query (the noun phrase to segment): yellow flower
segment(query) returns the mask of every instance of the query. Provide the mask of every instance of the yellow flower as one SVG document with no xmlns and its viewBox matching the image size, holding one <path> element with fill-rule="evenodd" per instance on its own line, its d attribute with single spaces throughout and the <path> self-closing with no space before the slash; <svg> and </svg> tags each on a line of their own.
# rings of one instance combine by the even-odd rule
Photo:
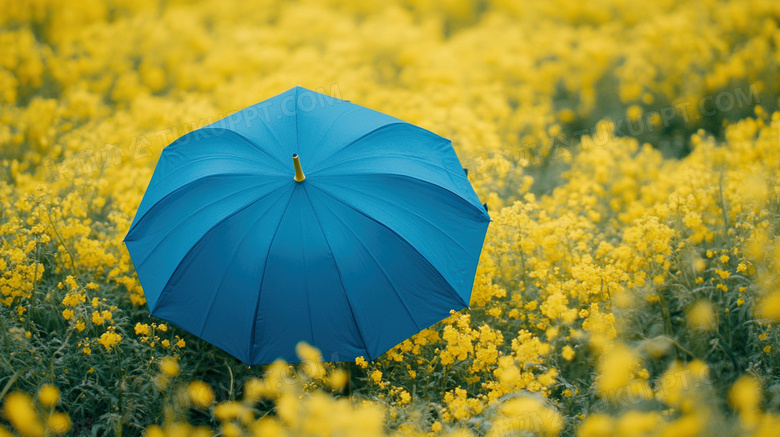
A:
<svg viewBox="0 0 780 437">
<path fill-rule="evenodd" d="M 706 421 L 702 417 L 702 415 L 690 414 L 680 418 L 666 426 L 663 433 L 664 436 L 669 436 L 692 437 L 701 435 L 702 429 L 706 426 Z"/>
<path fill-rule="evenodd" d="M 244 386 L 244 397 L 246 401 L 252 402 L 256 402 L 265 392 L 264 381 L 258 378 L 249 378 L 246 382 Z"/>
<path fill-rule="evenodd" d="M 25 437 L 35 437 L 44 435 L 44 429 L 42 424 L 40 423 L 37 411 L 34 406 L 30 397 L 24 393 L 16 392 L 12 392 L 4 398 L 4 410 L 5 416 L 12 425 Z"/>
<path fill-rule="evenodd" d="M 117 334 L 112 331 L 107 331 L 102 334 L 98 341 L 100 343 L 104 346 L 106 350 L 110 350 L 114 347 L 121 342 L 121 335 Z"/>
<path fill-rule="evenodd" d="M 184 348 L 186 344 L 184 340 L 185 339 L 179 339 L 176 344 L 177 347 L 180 348 Z"/>
<path fill-rule="evenodd" d="M 360 356 L 355 359 L 355 361 L 356 365 L 362 369 L 366 369 L 368 365 L 368 364 L 364 357 Z"/>
<path fill-rule="evenodd" d="M 322 360 L 321 354 L 319 350 L 305 342 L 300 342 L 295 346 L 296 353 L 302 360 L 307 361 L 318 363 Z"/>
<path fill-rule="evenodd" d="M 758 407 L 761 401 L 761 387 L 758 381 L 753 376 L 742 376 L 734 383 L 729 392 L 729 403 L 736 411 L 740 413 L 742 419 L 749 423 L 753 423 L 756 419 L 756 415 L 758 411 Z"/>
<path fill-rule="evenodd" d="M 241 403 L 233 401 L 225 402 L 219 404 L 214 407 L 214 417 L 222 421 L 236 419 L 248 412 Z"/>
<path fill-rule="evenodd" d="M 600 414 L 595 414 L 586 418 L 583 422 L 578 431 L 578 437 L 610 437 L 614 435 L 614 426 L 613 419 L 608 416 Z"/>
<path fill-rule="evenodd" d="M 381 371 L 377 370 L 374 370 L 369 376 L 376 384 L 380 384 L 383 375 Z"/>
<path fill-rule="evenodd" d="M 211 386 L 201 381 L 196 380 L 189 383 L 187 390 L 188 396 L 192 405 L 198 408 L 204 409 L 210 407 L 214 402 L 215 398 Z"/>
<path fill-rule="evenodd" d="M 84 295 L 79 293 L 75 293 L 71 292 L 66 295 L 62 300 L 62 304 L 71 307 L 76 307 L 81 303 L 85 302 L 86 299 Z"/>
<path fill-rule="evenodd" d="M 76 322 L 75 327 L 79 332 L 83 332 L 86 327 L 86 325 L 83 320 L 80 320 Z"/>
<path fill-rule="evenodd" d="M 528 431 L 549 436 L 557 436 L 563 427 L 563 418 L 555 409 L 547 405 L 543 401 L 531 397 L 525 396 L 508 400 L 500 407 L 500 412 L 504 417 L 498 419 L 494 423 L 487 435 L 491 437 L 507 435 L 507 433 L 514 431 Z"/>
<path fill-rule="evenodd" d="M 70 417 L 67 414 L 59 412 L 54 412 L 48 419 L 47 424 L 49 428 L 57 435 L 62 435 L 66 433 L 70 430 L 72 426 Z"/>
<path fill-rule="evenodd" d="M 166 339 L 162 341 L 161 344 L 164 348 L 169 348 L 170 346 L 170 341 L 167 339 Z"/>
<path fill-rule="evenodd" d="M 568 345 L 567 345 L 562 348 L 561 356 L 567 361 L 571 361 L 575 356 L 575 353 L 572 347 Z"/>
<path fill-rule="evenodd" d="M 98 326 L 103 325 L 104 321 L 103 317 L 101 317 L 100 313 L 96 311 L 94 311 L 91 318 L 92 323 L 93 323 Z"/>
<path fill-rule="evenodd" d="M 149 325 L 145 324 L 137 323 L 135 326 L 135 334 L 138 335 L 148 335 L 149 333 Z"/>
<path fill-rule="evenodd" d="M 166 437 L 166 433 L 158 426 L 156 425 L 152 425 L 145 430 L 145 433 L 147 437 Z"/>
<path fill-rule="evenodd" d="M 167 332 L 168 329 L 166 324 L 161 324 L 156 328 L 161 332 Z"/>
<path fill-rule="evenodd" d="M 65 280 L 65 282 L 71 289 L 72 290 L 79 287 L 75 279 L 72 275 L 68 275 Z"/>
<path fill-rule="evenodd" d="M 687 313 L 687 319 L 689 323 L 693 328 L 703 330 L 709 330 L 714 329 L 716 321 L 715 320 L 715 315 L 712 304 L 708 301 L 704 300 L 700 300 L 689 309 Z"/>
<path fill-rule="evenodd" d="M 161 372 L 168 377 L 174 377 L 178 375 L 180 371 L 180 367 L 176 359 L 171 357 L 167 357 L 162 359 L 160 366 Z"/>
<path fill-rule="evenodd" d="M 758 303 L 757 315 L 760 317 L 776 321 L 780 321 L 780 291 L 774 291 L 761 299 Z"/>
<path fill-rule="evenodd" d="M 332 388 L 337 390 L 341 389 L 348 383 L 349 379 L 347 373 L 341 370 L 337 369 L 332 372 L 329 379 L 329 384 Z"/>
<path fill-rule="evenodd" d="M 69 308 L 62 311 L 62 314 L 65 319 L 69 321 L 74 316 L 74 312 L 70 309 Z"/>
<path fill-rule="evenodd" d="M 631 380 L 633 371 L 639 366 L 638 356 L 631 349 L 621 344 L 617 344 L 602 356 L 598 363 L 599 375 L 597 386 L 601 395 L 608 395 L 628 385 Z"/>
<path fill-rule="evenodd" d="M 241 431 L 237 424 L 230 422 L 226 422 L 221 425 L 221 435 L 228 437 L 237 437 L 241 435 Z"/>
<path fill-rule="evenodd" d="M 45 406 L 50 408 L 55 406 L 59 402 L 60 398 L 60 390 L 56 387 L 52 385 L 46 384 L 39 389 L 37 397 L 41 405 Z"/>
<path fill-rule="evenodd" d="M 645 435 L 651 435 L 652 431 L 656 430 L 662 422 L 661 416 L 657 412 L 629 411 L 621 416 L 616 425 L 616 434 L 624 436 Z"/>
</svg>

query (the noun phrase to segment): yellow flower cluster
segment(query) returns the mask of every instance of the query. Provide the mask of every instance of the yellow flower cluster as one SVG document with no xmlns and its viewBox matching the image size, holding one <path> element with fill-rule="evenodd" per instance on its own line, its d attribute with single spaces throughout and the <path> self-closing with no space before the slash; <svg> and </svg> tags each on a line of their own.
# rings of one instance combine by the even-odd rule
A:
<svg viewBox="0 0 780 437">
<path fill-rule="evenodd" d="M 72 429 L 71 419 L 67 414 L 55 410 L 56 405 L 60 402 L 60 391 L 57 387 L 50 385 L 44 385 L 39 390 L 37 396 L 38 402 L 44 409 L 46 413 L 40 414 L 31 397 L 21 392 L 12 392 L 5 397 L 3 410 L 4 416 L 18 433 L 26 437 L 40 437 L 52 435 L 63 435 Z M 0 435 L 13 435 L 0 424 Z"/>
<path fill-rule="evenodd" d="M 73 423 L 93 423 L 118 434 L 146 428 L 148 436 L 183 435 L 490 435 L 671 436 L 780 434 L 777 387 L 780 381 L 780 152 L 780 8 L 775 0 L 707 0 L 684 2 L 480 0 L 320 0 L 243 2 L 239 0 L 103 1 L 30 0 L 5 2 L 0 10 L 0 311 L 2 321 L 0 375 L 11 375 L 2 416 L 21 436 L 63 434 L 71 429 L 71 417 L 55 409 L 73 405 Z M 143 290 L 123 242 L 162 149 L 175 138 L 298 84 L 385 112 L 450 138 L 480 198 L 487 202 L 492 220 L 474 280 L 470 307 L 398 344 L 373 363 L 362 357 L 339 367 L 324 362 L 315 347 L 299 344 L 300 366 L 278 362 L 264 368 L 246 368 L 203 342 L 185 349 L 185 332 L 148 317 Z"/>
</svg>

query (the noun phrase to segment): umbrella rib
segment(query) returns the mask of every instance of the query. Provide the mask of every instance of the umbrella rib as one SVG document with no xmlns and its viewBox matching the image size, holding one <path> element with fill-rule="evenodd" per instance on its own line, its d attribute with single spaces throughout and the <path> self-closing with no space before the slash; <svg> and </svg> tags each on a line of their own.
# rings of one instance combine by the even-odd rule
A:
<svg viewBox="0 0 780 437">
<path fill-rule="evenodd" d="M 225 128 L 225 131 L 231 133 L 249 144 L 264 154 L 273 159 L 277 162 L 283 167 L 280 168 L 286 168 L 286 164 L 281 161 L 278 157 L 273 155 L 248 138 L 242 134 L 238 132 L 231 129 Z M 281 148 L 281 143 L 276 136 L 264 122 L 263 123 L 264 126 L 276 141 Z M 215 128 L 205 127 L 200 129 L 201 131 L 206 130 L 212 131 L 213 130 L 218 130 Z"/>
<path fill-rule="evenodd" d="M 452 237 L 452 236 L 445 232 L 438 226 L 433 222 L 422 216 L 418 214 L 411 209 L 407 208 L 395 203 L 390 202 L 381 197 L 373 195 L 368 192 L 363 193 L 364 194 L 372 198 L 384 203 L 389 204 L 406 212 L 419 218 L 423 221 L 429 224 L 454 243 L 468 255 L 469 251 L 458 241 Z M 321 186 L 319 189 L 325 191 Z"/>
<path fill-rule="evenodd" d="M 347 111 L 345 111 L 340 114 L 332 120 L 330 125 L 325 129 L 322 130 L 316 142 L 312 143 L 315 145 L 311 147 L 312 155 L 315 151 L 320 150 L 319 147 L 322 142 L 323 138 L 328 134 L 337 123 L 341 119 L 348 114 L 350 114 L 357 110 L 354 108 L 352 108 Z M 343 101 L 341 103 L 347 103 L 349 102 Z"/>
<path fill-rule="evenodd" d="M 432 167 L 444 171 L 449 174 L 459 178 L 462 177 L 466 177 L 462 170 L 459 172 L 455 172 L 443 166 L 437 166 L 421 157 L 389 153 L 383 153 L 383 154 L 375 157 L 382 158 L 386 158 L 390 157 L 413 161 L 418 161 L 424 164 L 432 165 Z M 331 168 L 351 162 L 368 159 L 365 157 L 355 157 L 331 165 L 324 168 L 320 168 L 316 173 L 319 174 Z M 307 172 L 312 176 L 315 172 L 313 171 Z M 334 176 L 332 175 L 319 175 L 322 176 Z"/>
<path fill-rule="evenodd" d="M 354 313 L 353 307 L 348 295 L 342 278 L 341 269 L 339 268 L 337 260 L 322 226 L 318 215 L 310 198 L 305 184 L 303 188 L 316 219 L 318 225 L 334 262 L 339 279 L 339 281 L 355 325 L 359 337 L 363 344 L 363 348 L 369 361 L 372 361 L 372 357 L 368 351 L 368 346 L 363 336 L 357 319 Z"/>
<path fill-rule="evenodd" d="M 414 324 L 418 331 L 422 329 L 410 310 L 404 299 L 400 294 L 396 286 L 380 263 L 370 249 L 355 231 L 350 228 L 348 224 L 337 215 L 333 213 L 339 221 L 350 231 L 366 250 L 369 254 L 371 258 L 382 273 L 401 302 L 407 313 Z M 357 210 L 351 207 L 355 212 Z M 377 220 L 375 222 L 381 225 Z M 361 213 L 362 215 L 366 215 Z"/>
<path fill-rule="evenodd" d="M 205 161 L 221 158 L 233 158 L 236 162 L 243 163 L 247 161 L 259 163 L 263 163 L 262 161 L 258 161 L 244 158 L 233 155 L 212 153 L 206 156 L 203 156 L 195 159 L 191 159 L 184 163 L 178 166 L 175 170 L 168 174 L 163 178 L 155 183 L 153 187 L 158 185 L 164 181 L 164 180 L 172 175 L 176 174 L 176 172 L 181 171 L 192 165 Z M 254 173 L 258 175 L 262 175 L 262 173 Z M 223 162 L 229 160 L 224 159 Z"/>
<path fill-rule="evenodd" d="M 340 149 L 333 153 L 328 157 L 324 159 L 313 168 L 309 171 L 311 172 L 316 171 L 322 164 L 327 162 L 334 157 L 349 147 L 359 142 L 367 137 L 380 131 L 387 128 L 397 125 L 410 124 L 402 121 L 398 121 L 396 122 L 391 122 L 375 128 L 371 130 L 349 142 L 344 146 Z"/>
<path fill-rule="evenodd" d="M 181 268 L 183 260 L 187 258 L 192 252 L 203 240 L 209 234 L 217 227 L 232 217 L 241 212 L 265 198 L 288 185 L 287 183 L 255 200 L 245 205 L 221 219 L 211 227 L 195 242 L 179 262 L 171 275 L 166 282 L 159 294 L 155 303 L 155 307 L 156 307 L 163 294 L 163 293 L 170 283 L 170 280 L 176 275 L 177 271 Z"/>
<path fill-rule="evenodd" d="M 395 173 L 347 173 L 349 174 L 329 175 L 319 175 L 318 178 L 333 177 L 341 178 L 350 177 L 373 176 L 386 176 L 404 178 L 434 186 L 446 191 L 475 209 L 482 215 L 487 217 L 489 221 L 492 221 L 482 205 L 476 205 L 458 194 L 447 188 L 432 182 L 412 176 Z"/>
<path fill-rule="evenodd" d="M 454 293 L 464 306 L 468 306 L 468 303 L 463 301 L 463 299 L 458 292 L 454 288 L 429 261 L 426 257 L 419 253 L 415 247 L 400 235 L 396 231 L 359 210 L 323 190 L 312 185 L 315 188 L 342 204 L 388 230 L 400 240 L 413 249 L 424 261 L 428 266 L 431 269 L 438 275 L 443 282 L 448 285 L 450 290 Z"/>
<path fill-rule="evenodd" d="M 316 345 L 317 343 L 314 337 L 314 331 L 312 315 L 312 307 L 311 303 L 308 276 L 305 272 L 309 271 L 308 270 L 307 265 L 307 260 L 306 253 L 305 249 L 306 245 L 303 238 L 301 240 L 301 253 L 304 265 L 304 270 L 302 275 L 306 294 L 307 304 L 307 310 L 309 322 L 310 330 L 310 337 L 313 345 Z"/>
<path fill-rule="evenodd" d="M 257 317 L 259 309 L 260 300 L 270 253 L 282 222 L 293 197 L 294 190 L 293 188 L 293 193 L 291 193 L 286 205 L 275 228 L 273 236 L 267 250 L 263 268 L 263 272 L 257 294 L 258 295 L 252 322 L 253 324 L 251 333 L 249 357 L 251 361 L 254 356 L 253 346 L 254 347 L 257 328 Z"/>
<path fill-rule="evenodd" d="M 189 215 L 183 218 L 173 226 L 167 234 L 159 240 L 161 242 L 165 240 L 187 220 L 196 214 L 212 206 L 217 203 L 234 195 L 257 189 L 258 185 L 254 185 L 233 193 L 229 196 L 218 199 L 202 206 Z M 277 190 L 272 190 L 272 191 L 258 199 L 252 201 L 242 206 L 240 210 L 235 213 L 239 212 L 245 208 L 250 206 L 270 194 Z M 150 255 L 160 247 L 158 243 L 153 249 L 148 252 L 144 259 L 139 262 L 138 266 L 143 265 Z M 201 238 L 213 229 L 213 226 L 211 229 L 207 230 Z M 214 225 L 215 227 L 222 223 L 221 221 Z M 160 202 L 156 202 L 154 206 L 155 206 Z M 148 215 L 148 211 L 144 216 Z M 229 216 L 224 219 L 230 218 Z M 154 208 L 150 208 L 150 211 Z"/>
<path fill-rule="evenodd" d="M 201 177 L 188 182 L 167 193 L 161 198 L 153 203 L 148 210 L 144 212 L 142 216 L 137 219 L 134 226 L 131 226 L 124 240 L 127 241 L 128 237 L 132 232 L 158 204 L 165 201 L 175 194 L 197 182 L 213 178 L 224 176 L 259 176 L 254 173 L 222 173 L 220 174 L 214 174 Z M 259 186 L 258 184 L 251 187 L 231 194 L 237 194 Z M 208 206 L 226 198 L 223 198 L 204 206 Z M 200 208 L 194 212 L 198 212 L 204 208 Z"/>
<path fill-rule="evenodd" d="M 297 154 L 298 153 L 300 153 L 299 141 L 298 122 L 298 102 L 299 90 L 302 88 L 299 86 L 295 88 L 295 126 L 296 142 L 295 146 Z"/>
<path fill-rule="evenodd" d="M 248 228 L 235 247 L 230 257 L 230 262 L 227 264 L 228 268 L 223 273 L 218 286 L 215 289 L 213 293 L 206 312 L 206 316 L 203 321 L 198 336 L 202 338 L 202 335 L 211 314 L 211 310 L 227 275 L 227 271 L 233 265 L 233 261 L 241 246 L 260 220 L 262 220 L 264 216 L 260 215 Z"/>
<path fill-rule="evenodd" d="M 155 188 L 165 182 L 168 178 L 193 165 L 205 161 L 212 160 L 219 157 L 233 157 L 237 162 L 244 163 L 245 159 L 230 155 L 216 154 L 205 156 L 190 160 L 180 165 L 174 170 L 162 177 L 156 181 L 154 180 L 150 181 L 147 191 Z M 184 186 L 203 178 L 198 178 L 181 185 Z M 263 176 L 263 173 L 240 173 L 243 174 L 254 174 L 258 176 Z M 216 173 L 208 176 L 218 175 L 226 173 Z M 261 162 L 257 161 L 251 160 L 251 162 Z"/>
</svg>

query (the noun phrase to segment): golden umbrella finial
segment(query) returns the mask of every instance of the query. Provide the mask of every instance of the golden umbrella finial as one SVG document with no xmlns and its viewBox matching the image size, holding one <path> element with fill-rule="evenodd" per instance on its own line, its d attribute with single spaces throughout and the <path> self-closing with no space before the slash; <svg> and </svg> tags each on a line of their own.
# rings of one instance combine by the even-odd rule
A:
<svg viewBox="0 0 780 437">
<path fill-rule="evenodd" d="M 295 175 L 294 180 L 299 183 L 304 181 L 305 180 L 305 176 L 302 170 L 299 157 L 295 152 L 292 156 L 295 170 Z"/>
</svg>

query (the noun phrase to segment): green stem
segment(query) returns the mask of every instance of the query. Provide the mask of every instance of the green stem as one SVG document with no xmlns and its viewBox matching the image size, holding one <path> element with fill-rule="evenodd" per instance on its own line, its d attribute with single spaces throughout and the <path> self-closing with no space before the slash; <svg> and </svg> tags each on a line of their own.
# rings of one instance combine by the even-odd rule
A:
<svg viewBox="0 0 780 437">
<path fill-rule="evenodd" d="M 50 213 L 48 209 L 44 207 L 50 224 L 55 235 L 66 250 L 70 258 L 71 264 L 71 272 L 75 275 L 77 275 L 77 272 L 75 263 L 75 259 L 72 253 L 64 241 L 64 240 L 57 231 L 54 223 Z"/>
</svg>

